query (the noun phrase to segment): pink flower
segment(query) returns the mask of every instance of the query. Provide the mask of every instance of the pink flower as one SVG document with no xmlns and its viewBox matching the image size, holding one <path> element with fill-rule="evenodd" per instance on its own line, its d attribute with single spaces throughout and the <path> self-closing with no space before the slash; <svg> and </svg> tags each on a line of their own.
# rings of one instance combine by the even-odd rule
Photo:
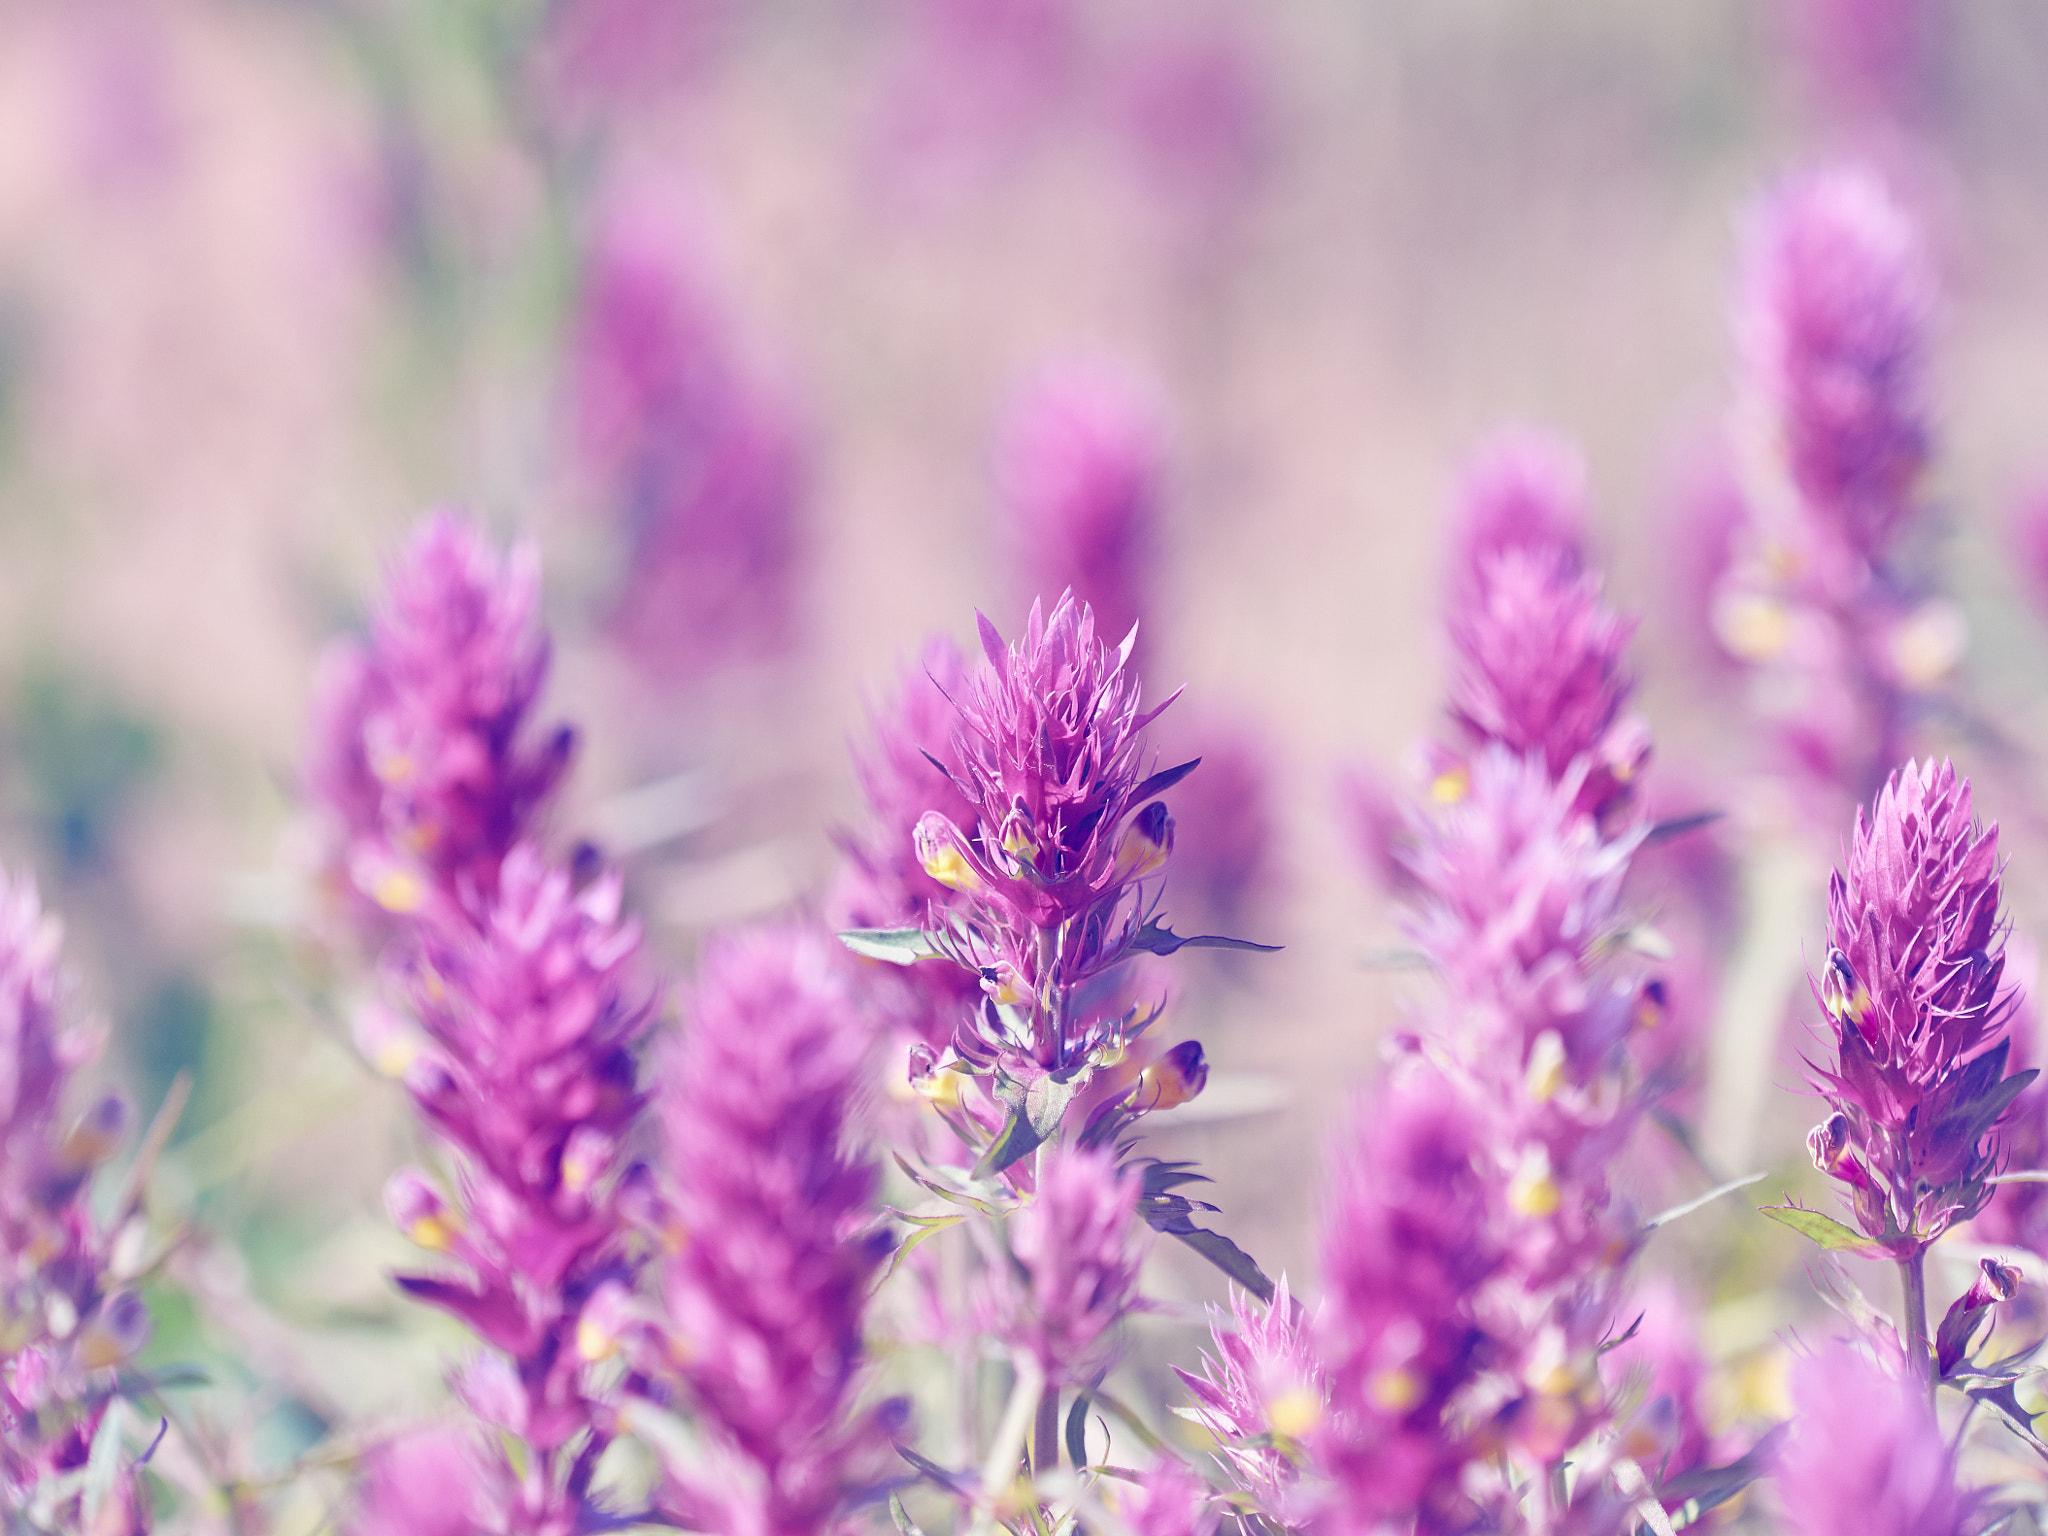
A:
<svg viewBox="0 0 2048 1536">
<path fill-rule="evenodd" d="M 1831 1340 L 1798 1360 L 1793 1371 L 1794 1435 L 1778 1456 L 1775 1483 L 1790 1526 L 1805 1536 L 1959 1536 L 1978 1501 L 1959 1492 L 1945 1433 L 1936 1420 L 1921 1383 L 1896 1377 L 1851 1345 Z"/>
<path fill-rule="evenodd" d="M 1175 1369 L 1196 1403 L 1186 1414 L 1215 1437 L 1227 1470 L 1239 1487 L 1258 1495 L 1266 1513 L 1278 1515 L 1282 1495 L 1299 1477 L 1298 1459 L 1282 1449 L 1318 1428 L 1326 1412 L 1327 1389 L 1324 1367 L 1314 1348 L 1314 1326 L 1281 1277 L 1270 1304 L 1260 1307 L 1243 1291 L 1232 1288 L 1230 1315 L 1210 1309 L 1213 1356 L 1205 1351 L 1201 1376 Z M 1251 1446 L 1243 1443 L 1263 1439 L 1270 1443 Z"/>
</svg>

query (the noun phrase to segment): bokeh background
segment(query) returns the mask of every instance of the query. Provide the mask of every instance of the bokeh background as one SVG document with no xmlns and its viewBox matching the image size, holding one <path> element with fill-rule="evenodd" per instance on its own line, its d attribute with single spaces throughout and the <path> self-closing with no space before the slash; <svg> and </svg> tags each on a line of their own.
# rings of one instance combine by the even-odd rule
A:
<svg viewBox="0 0 2048 1536">
<path fill-rule="evenodd" d="M 1759 765 L 1745 698 L 1705 634 L 1698 525 L 1728 413 L 1730 286 L 1743 207 L 1788 168 L 1846 152 L 1874 161 L 1927 224 L 1944 280 L 1926 561 L 1969 623 L 1958 714 L 1935 733 L 1990 778 L 1983 805 L 2016 835 L 2012 890 L 2023 927 L 2046 895 L 2036 760 L 2048 644 L 2009 530 L 2048 468 L 2048 17 L 2026 0 L 1667 0 L 572 0 L 4 0 L 0 48 L 0 844 L 67 917 L 78 1000 L 110 1023 L 109 1071 L 152 1107 L 181 1070 L 195 1086 L 165 1173 L 169 1198 L 201 1220 L 184 1279 L 225 1302 L 204 1320 L 157 1301 L 164 1357 L 202 1355 L 263 1400 L 220 1409 L 222 1430 L 299 1448 L 345 1416 L 402 1412 L 439 1392 L 434 1322 L 395 1301 L 383 1274 L 401 1256 L 377 1193 L 408 1144 L 400 1097 L 349 1046 L 349 1019 L 372 986 L 311 934 L 296 768 L 319 647 L 359 623 L 384 558 L 425 509 L 451 505 L 541 545 L 557 653 L 548 714 L 576 722 L 585 746 L 560 823 L 625 857 L 634 901 L 676 977 L 708 928 L 822 900 L 856 799 L 845 745 L 927 633 L 1020 624 L 1034 571 L 1004 517 L 1003 421 L 1043 370 L 1086 365 L 1129 383 L 1158 424 L 1154 534 L 1142 560 L 1144 667 L 1154 694 L 1187 685 L 1163 732 L 1191 753 L 1236 743 L 1264 841 L 1237 921 L 1284 954 L 1182 967 L 1180 1009 L 1217 1068 L 1215 1103 L 1157 1138 L 1215 1174 L 1224 1224 L 1271 1269 L 1306 1273 L 1320 1139 L 1414 984 L 1373 959 L 1399 940 L 1340 811 L 1339 780 L 1360 763 L 1392 781 L 1441 711 L 1440 532 L 1453 468 L 1480 433 L 1508 419 L 1547 424 L 1585 446 L 1611 598 L 1643 619 L 1636 655 L 1667 798 L 1715 808 L 1748 905 L 1785 925 L 1752 985 L 1768 1025 L 1747 1050 L 1728 1153 L 1794 1170 L 1806 1118 L 1774 1021 L 1819 933 L 1822 862 L 1840 834 L 1795 836 Z M 665 427 L 704 490 L 683 532 L 659 528 L 616 460 L 633 368 L 674 371 Z M 1166 1286 L 1195 1301 L 1216 1287 L 1169 1257 Z"/>
</svg>

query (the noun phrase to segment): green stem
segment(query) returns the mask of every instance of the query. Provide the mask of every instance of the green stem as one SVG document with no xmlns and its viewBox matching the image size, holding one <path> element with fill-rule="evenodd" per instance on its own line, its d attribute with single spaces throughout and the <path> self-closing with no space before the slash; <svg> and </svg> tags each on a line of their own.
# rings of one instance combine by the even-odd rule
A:
<svg viewBox="0 0 2048 1536">
<path fill-rule="evenodd" d="M 1904 1310 L 1902 1341 L 1918 1375 L 1925 1384 L 1931 1398 L 1935 1389 L 1934 1362 L 1928 1339 L 1928 1316 L 1924 1251 L 1916 1251 L 1911 1257 L 1898 1260 L 1902 1283 Z"/>
<path fill-rule="evenodd" d="M 1048 1385 L 1044 1390 L 1039 1402 L 1036 1416 L 1032 1462 L 1034 1474 L 1041 1477 L 1058 1466 L 1059 1455 L 1059 1410 L 1060 1394 L 1057 1385 Z"/>
</svg>

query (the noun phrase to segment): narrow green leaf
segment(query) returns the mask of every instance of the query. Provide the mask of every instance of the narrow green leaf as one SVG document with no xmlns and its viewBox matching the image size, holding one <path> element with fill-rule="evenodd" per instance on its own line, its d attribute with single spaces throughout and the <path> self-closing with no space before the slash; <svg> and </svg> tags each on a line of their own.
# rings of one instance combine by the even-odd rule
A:
<svg viewBox="0 0 2048 1536">
<path fill-rule="evenodd" d="M 1176 1230 L 1171 1233 L 1196 1251 L 1262 1301 L 1271 1302 L 1275 1286 L 1253 1259 L 1226 1236 L 1207 1229 L 1192 1227 L 1187 1230 Z"/>
<path fill-rule="evenodd" d="M 1645 1231 L 1653 1230 L 1690 1214 L 1726 1195 L 1761 1181 L 1768 1176 L 1766 1171 L 1725 1182 L 1699 1196 L 1661 1212 L 1644 1223 Z"/>
<path fill-rule="evenodd" d="M 1012 1112 L 1003 1130 L 990 1145 L 974 1167 L 971 1176 L 977 1179 L 994 1177 L 1033 1151 L 1046 1139 L 1034 1128 L 1029 1114 L 1021 1107 Z"/>
<path fill-rule="evenodd" d="M 865 957 L 907 967 L 920 959 L 935 958 L 941 955 L 926 932 L 917 928 L 847 930 L 838 935 L 847 948 Z"/>
<path fill-rule="evenodd" d="M 1864 1235 L 1822 1213 L 1790 1205 L 1759 1208 L 1760 1213 L 1797 1231 L 1825 1249 L 1855 1252 L 1866 1257 L 1880 1256 L 1881 1250 Z"/>
<path fill-rule="evenodd" d="M 1136 951 L 1168 957 L 1183 948 L 1210 948 L 1262 952 L 1278 952 L 1283 946 L 1261 944 L 1219 935 L 1198 935 L 1183 937 L 1176 934 L 1153 918 L 1147 921 L 1132 939 L 1130 947 Z"/>
<path fill-rule="evenodd" d="M 924 1536 L 923 1532 L 909 1517 L 898 1494 L 892 1492 L 889 1499 L 890 1514 L 900 1536 Z"/>
<path fill-rule="evenodd" d="M 914 1249 L 927 1240 L 966 1219 L 965 1214 L 943 1218 L 929 1219 L 922 1223 L 897 1246 L 885 1270 L 875 1283 L 877 1289 L 891 1278 L 903 1261 Z"/>
<path fill-rule="evenodd" d="M 1071 1465 L 1077 1469 L 1084 1468 L 1088 1465 L 1085 1446 L 1087 1409 L 1089 1402 L 1088 1395 L 1084 1392 L 1077 1397 L 1068 1413 L 1064 1436 L 1066 1448 Z"/>
<path fill-rule="evenodd" d="M 116 1399 L 108 1403 L 89 1448 L 83 1496 L 83 1513 L 88 1528 L 96 1523 L 105 1500 L 110 1495 L 118 1468 L 125 1415 L 123 1403 Z"/>
</svg>

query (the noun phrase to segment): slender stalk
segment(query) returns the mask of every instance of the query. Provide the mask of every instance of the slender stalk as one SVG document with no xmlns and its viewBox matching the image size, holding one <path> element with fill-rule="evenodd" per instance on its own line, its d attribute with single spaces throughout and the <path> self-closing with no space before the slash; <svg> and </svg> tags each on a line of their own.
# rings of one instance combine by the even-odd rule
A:
<svg viewBox="0 0 2048 1536">
<path fill-rule="evenodd" d="M 1059 1455 L 1059 1388 L 1049 1384 L 1044 1390 L 1038 1405 L 1035 1427 L 1032 1463 L 1034 1474 L 1040 1476 L 1057 1467 Z"/>
<path fill-rule="evenodd" d="M 1899 1260 L 1903 1295 L 1902 1341 L 1918 1375 L 1925 1384 L 1931 1398 L 1935 1390 L 1934 1364 L 1928 1338 L 1927 1305 L 1924 1252 L 1916 1252 L 1911 1258 Z"/>
</svg>

